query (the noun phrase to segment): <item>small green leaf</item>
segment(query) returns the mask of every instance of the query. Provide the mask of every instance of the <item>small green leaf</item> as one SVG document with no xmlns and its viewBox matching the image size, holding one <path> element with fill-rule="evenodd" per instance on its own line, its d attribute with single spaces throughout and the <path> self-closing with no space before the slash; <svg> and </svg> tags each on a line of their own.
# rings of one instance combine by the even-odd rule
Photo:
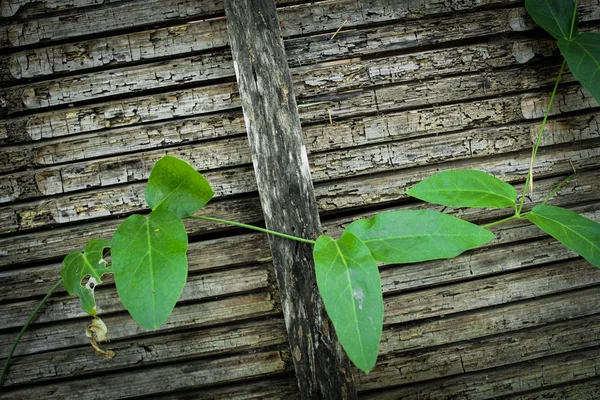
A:
<svg viewBox="0 0 600 400">
<path fill-rule="evenodd" d="M 558 44 L 560 49 L 567 62 L 572 73 L 600 105 L 600 33 L 582 33 L 571 40 L 559 39 Z"/>
<path fill-rule="evenodd" d="M 469 249 L 474 248 L 493 240 L 495 236 L 488 230 L 450 215 L 430 210 L 404 210 L 381 213 L 371 218 L 358 220 L 350 224 L 345 231 L 354 234 L 366 244 L 376 261 L 387 263 L 407 263 L 444 258 L 452 258 Z"/>
<path fill-rule="evenodd" d="M 517 191 L 510 185 L 484 172 L 475 170 L 460 170 L 458 171 L 446 171 L 440 172 L 422 181 L 407 191 L 409 195 L 428 202 L 453 207 L 488 207 L 493 208 L 516 207 Z"/>
<path fill-rule="evenodd" d="M 187 276 L 187 261 L 186 254 L 188 241 L 185 228 L 180 218 L 169 210 L 161 208 L 151 212 L 147 219 L 140 215 L 132 215 L 120 224 L 113 237 L 112 257 L 117 291 L 122 302 L 137 323 L 148 329 L 156 329 L 165 322 L 171 313 L 184 287 Z"/>
<path fill-rule="evenodd" d="M 210 186 L 209 182 L 188 163 L 172 156 L 165 156 L 156 162 L 151 172 L 145 194 L 146 201 L 153 210 L 164 208 L 173 212 L 181 218 L 189 216 L 205 205 L 213 196 L 214 192 Z"/>
<path fill-rule="evenodd" d="M 596 267 L 600 267 L 600 224 L 576 213 L 559 207 L 551 206 L 542 206 L 540 205 L 533 208 L 531 212 L 525 214 L 527 218 L 545 232 L 552 236 L 568 248 L 579 254 Z"/>
<path fill-rule="evenodd" d="M 570 39 L 570 35 L 572 20 L 574 13 L 576 13 L 574 1 L 570 0 L 526 0 L 525 3 L 527 10 L 536 23 L 557 39 Z M 577 33 L 577 15 L 573 31 L 574 37 Z"/>
<path fill-rule="evenodd" d="M 317 284 L 328 314 L 334 326 L 339 340 L 351 361 L 364 372 L 368 373 L 374 366 L 377 358 L 383 323 L 383 305 L 381 284 L 378 267 L 365 244 L 351 233 L 344 233 L 342 237 L 337 241 L 330 237 L 323 235 L 319 237 L 314 248 L 314 255 Z"/>
<path fill-rule="evenodd" d="M 64 266 L 60 272 L 65 287 L 69 295 L 75 295 L 80 297 L 82 304 L 82 309 L 87 313 L 93 316 L 97 315 L 94 293 L 95 287 L 103 282 L 101 279 L 104 274 L 113 272 L 112 268 L 107 267 L 107 263 L 104 259 L 104 249 L 111 248 L 111 242 L 106 240 L 96 239 L 87 243 L 84 252 L 73 252 L 67 255 L 63 261 Z"/>
</svg>

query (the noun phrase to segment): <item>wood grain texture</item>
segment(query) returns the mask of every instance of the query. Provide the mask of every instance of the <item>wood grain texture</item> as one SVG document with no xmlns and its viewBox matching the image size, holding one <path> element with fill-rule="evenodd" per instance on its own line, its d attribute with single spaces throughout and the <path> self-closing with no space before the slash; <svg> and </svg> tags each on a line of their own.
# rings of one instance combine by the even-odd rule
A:
<svg viewBox="0 0 600 400">
<path fill-rule="evenodd" d="M 258 267 L 246 267 L 239 269 L 222 272 L 208 273 L 190 276 L 178 301 L 183 302 L 194 300 L 205 300 L 222 296 L 230 296 L 242 293 L 267 289 L 270 285 L 270 277 L 273 273 L 271 269 L 265 266 Z M 48 304 L 36 319 L 36 323 L 56 322 L 58 316 L 62 320 L 66 320 L 84 317 L 88 316 L 81 308 L 80 299 L 64 294 L 53 297 L 52 303 Z M 37 306 L 39 300 L 31 300 L 17 303 L 0 304 L 0 323 L 4 328 L 19 327 L 26 323 L 29 312 Z M 95 295 L 98 312 L 104 314 L 123 312 L 125 309 L 115 294 L 114 281 L 108 280 L 98 287 Z"/>
<path fill-rule="evenodd" d="M 428 380 L 470 373 L 555 355 L 599 346 L 598 338 L 589 338 L 589 332 L 598 332 L 600 315 L 593 315 L 588 317 L 578 318 L 495 336 L 489 336 L 481 339 L 455 343 L 426 351 L 408 352 L 383 358 L 369 375 L 357 374 L 356 378 L 361 391 L 371 390 L 392 385 L 409 385 Z M 415 394 L 407 390 L 409 398 Z"/>
<path fill-rule="evenodd" d="M 163 3 L 159 6 L 139 0 L 3 0 L 0 6 L 0 41 L 6 46 L 0 57 L 1 102 L 0 149 L 0 358 L 5 356 L 27 314 L 59 277 L 60 261 L 68 251 L 80 251 L 90 238 L 110 238 L 123 217 L 147 212 L 143 190 L 152 164 L 165 153 L 182 157 L 207 176 L 217 193 L 203 214 L 262 225 L 263 215 L 245 127 L 221 1 Z M 325 232 L 337 238 L 350 222 L 387 210 L 435 209 L 481 224 L 509 216 L 510 210 L 447 209 L 414 201 L 404 191 L 440 170 L 482 169 L 522 189 L 531 151 L 561 61 L 554 42 L 531 22 L 519 0 L 371 0 L 283 1 L 272 29 L 279 31 L 287 51 L 280 62 L 289 66 L 312 175 L 316 204 Z M 598 398 L 600 281 L 598 271 L 527 221 L 518 220 L 493 227 L 497 240 L 450 260 L 380 267 L 387 314 L 377 366 L 368 376 L 349 368 L 362 398 L 463 398 L 467 399 Z M 90 321 L 61 287 L 25 336 L 8 379 L 7 398 L 132 397 L 195 399 L 301 398 L 292 363 L 296 355 L 289 345 L 266 234 L 247 234 L 220 224 L 190 220 L 189 282 L 172 318 L 156 332 L 140 330 L 117 301 L 111 277 L 96 292 L 116 358 L 106 362 L 93 354 L 83 330 Z M 549 202 L 599 221 L 600 136 L 599 105 L 566 74 L 563 78 L 535 166 L 535 189 L 525 203 L 525 212 L 537 204 L 575 168 L 580 173 Z M 581 31 L 598 31 L 599 0 L 579 1 Z"/>
<path fill-rule="evenodd" d="M 280 32 L 279 21 L 273 0 L 225 1 L 228 30 L 254 169 L 266 227 L 271 230 L 314 240 L 321 232 L 320 223 L 306 151 L 302 135 L 295 97 Z M 348 359 L 338 341 L 317 290 L 311 246 L 269 235 L 269 239 L 294 368 L 302 398 L 356 399 L 356 393 Z"/>
<path fill-rule="evenodd" d="M 142 328 L 126 313 L 121 313 L 102 316 L 109 330 L 107 335 L 114 341 L 137 338 L 184 329 L 197 329 L 247 319 L 280 315 L 281 308 L 270 292 L 264 291 L 204 302 L 181 305 L 175 309 L 167 322 L 155 331 L 148 331 Z M 39 352 L 89 345 L 89 340 L 85 334 L 85 327 L 91 322 L 91 317 L 85 317 L 76 320 L 66 321 L 60 324 L 44 324 L 30 327 L 23 337 L 21 344 L 17 349 L 16 355 L 34 354 Z M 9 331 L 0 335 L 0 357 L 5 358 L 18 333 Z"/>
<path fill-rule="evenodd" d="M 24 398 L 32 398 L 40 396 L 50 399 L 79 399 L 83 396 L 101 398 L 125 398 L 137 396 L 149 396 L 170 391 L 183 390 L 193 388 L 209 387 L 218 383 L 224 384 L 289 372 L 279 351 L 267 351 L 220 358 L 209 360 L 199 360 L 165 365 L 157 368 L 150 368 L 103 376 L 104 385 L 96 385 L 97 380 L 96 376 L 60 383 L 49 383 L 42 385 L 29 387 L 19 390 L 18 395 Z"/>
<path fill-rule="evenodd" d="M 117 226 L 119 221 L 108 220 L 96 222 L 92 225 L 84 226 L 61 227 L 54 230 L 27 233 L 0 238 L 0 244 L 6 252 L 5 256 L 0 257 L 0 265 L 19 264 L 56 257 L 64 257 L 68 252 L 81 250 L 90 238 L 110 238 Z M 377 183 L 377 176 L 359 176 L 356 182 L 351 181 L 341 188 L 339 182 L 326 186 L 318 192 L 326 209 L 332 211 L 355 205 L 378 204 L 392 198 L 405 197 L 402 193 L 409 187 L 437 171 L 439 166 L 434 165 L 402 172 L 398 171 L 398 177 Z M 579 170 L 597 167 L 599 155 L 597 141 L 586 141 L 582 143 L 568 146 L 562 145 L 540 151 L 535 171 L 538 179 L 558 174 L 571 174 L 574 166 Z M 482 169 L 499 177 L 515 182 L 523 177 L 528 167 L 529 151 L 497 157 L 472 160 L 468 159 L 447 164 L 447 168 Z M 249 223 L 261 221 L 261 214 L 256 200 L 248 199 L 244 202 L 220 202 L 210 203 L 205 210 L 207 214 Z M 195 222 L 189 225 L 190 233 L 204 233 L 222 229 L 219 225 Z M 548 192 L 541 192 L 536 201 L 541 202 Z M 365 195 L 371 189 L 382 190 L 381 195 L 376 192 Z M 354 192 L 351 185 L 361 186 L 361 191 Z M 339 196 L 339 206 L 331 199 Z M 248 183 L 252 175 L 245 175 Z M 586 187 L 593 192 L 594 185 Z M 588 198 L 597 198 L 591 193 Z M 27 247 L 23 247 L 22 243 L 27 243 Z"/>
<path fill-rule="evenodd" d="M 47 46 L 43 48 L 18 52 L 8 59 L 6 64 L 11 65 L 0 76 L 5 75 L 7 79 L 18 79 L 95 67 L 170 56 L 205 49 L 221 47 L 227 44 L 226 24 L 222 19 L 200 23 L 182 24 L 112 37 L 108 39 L 100 38 L 63 45 Z M 339 0 L 281 8 L 280 12 L 284 36 L 304 35 L 324 31 L 335 31 L 342 23 L 348 28 L 374 23 L 394 21 L 399 19 L 410 20 L 454 12 L 458 9 L 465 10 L 475 10 L 503 6 L 507 4 L 519 4 L 514 0 L 463 1 L 460 5 L 437 0 L 433 1 L 413 1 L 410 6 L 391 0 L 369 0 L 358 3 L 353 0 Z M 144 2 L 138 1 L 129 5 L 129 15 L 143 25 L 148 15 Z M 13 32 L 13 40 L 35 41 L 36 38 L 22 39 L 20 30 L 25 26 L 6 27 L 6 31 L 0 31 L 0 38 L 4 38 L 8 43 L 9 32 Z M 76 32 L 82 33 L 105 28 L 94 26 L 84 26 Z M 41 26 L 54 24 L 57 17 L 43 20 L 37 24 Z M 98 13 L 106 19 L 113 11 L 109 9 Z M 166 14 L 155 13 L 152 17 L 155 21 Z M 294 2 L 285 0 L 289 4 Z"/>
<path fill-rule="evenodd" d="M 215 148 L 206 147 L 206 153 L 199 153 L 198 158 L 192 160 L 194 147 L 190 145 L 180 148 L 141 154 L 142 160 L 128 156 L 125 164 L 100 159 L 94 162 L 84 162 L 55 167 L 49 167 L 9 174 L 0 176 L 0 202 L 5 202 L 69 192 L 97 186 L 102 186 L 147 179 L 152 165 L 160 156 L 168 153 L 188 158 L 198 170 L 207 170 L 219 162 L 220 153 L 210 152 Z M 472 101 L 468 103 L 444 107 L 439 110 L 424 110 L 425 115 L 412 111 L 401 114 L 399 118 L 410 118 L 407 128 L 419 130 L 418 134 L 434 133 L 487 126 L 494 123 L 511 122 L 511 117 L 517 120 L 524 118 L 536 118 L 550 98 L 546 93 L 537 93 L 482 101 Z M 552 115 L 565 111 L 570 111 L 595 107 L 597 103 L 590 95 L 575 86 L 560 91 L 557 95 L 557 102 L 551 111 Z M 341 113 L 357 114 L 364 111 L 394 109 L 394 102 L 383 103 L 384 97 L 376 93 L 370 93 L 370 100 L 365 104 L 356 106 L 354 98 L 339 107 Z M 340 178 L 346 175 L 356 173 L 348 168 L 337 172 L 331 167 L 314 166 L 312 171 L 316 182 L 328 178 Z M 232 165 L 237 160 L 243 164 L 249 161 L 246 155 L 235 147 L 223 151 L 223 160 L 224 166 Z M 393 150 L 385 150 L 388 145 L 383 144 L 379 146 L 371 146 L 371 151 L 378 153 L 379 162 L 389 166 L 395 163 L 386 161 L 395 158 Z M 344 151 L 321 157 L 322 161 L 329 157 L 328 163 L 337 157 L 352 158 L 353 154 L 344 155 Z M 465 143 L 464 155 L 485 155 L 480 151 L 467 149 L 471 144 Z M 597 122 L 592 121 L 587 135 L 594 135 L 593 130 L 597 128 Z M 361 160 L 356 160 L 356 171 L 362 171 L 367 167 L 359 165 Z M 434 98 L 421 97 L 421 101 L 435 102 Z M 418 161 L 418 155 L 412 159 L 405 156 L 404 161 Z M 316 141 L 317 145 L 325 146 L 327 141 Z M 438 117 L 439 121 L 432 121 L 432 113 Z M 504 139 L 507 146 L 515 141 Z M 391 135 L 383 140 L 391 140 L 396 139 Z M 397 130 L 396 134 L 404 134 L 404 130 Z M 243 140 L 232 141 L 239 145 Z M 507 115 L 504 119 L 498 115 Z M 219 146 L 216 142 L 210 146 Z M 470 142 L 477 143 L 478 139 Z M 511 144 L 518 147 L 518 143 Z"/>
<path fill-rule="evenodd" d="M 598 374 L 597 370 L 600 354 L 598 346 L 587 349 L 572 353 L 565 353 L 552 357 L 537 359 L 533 361 L 521 364 L 516 364 L 509 367 L 490 371 L 482 371 L 477 373 L 435 380 L 429 383 L 419 384 L 364 396 L 365 399 L 379 400 L 388 399 L 423 397 L 433 399 L 449 399 L 458 397 L 466 399 L 481 399 L 496 398 L 502 396 L 514 396 L 518 394 L 549 385 L 546 381 L 556 385 L 568 384 L 572 381 L 589 378 L 597 378 Z"/>
<path fill-rule="evenodd" d="M 10 386 L 21 385 L 34 382 L 50 381 L 56 378 L 95 375 L 114 370 L 134 369 L 142 360 L 145 366 L 156 365 L 173 361 L 186 362 L 193 359 L 220 356 L 225 354 L 258 349 L 262 347 L 284 345 L 287 340 L 283 319 L 272 319 L 265 321 L 257 321 L 234 324 L 223 327 L 200 329 L 188 332 L 169 334 L 157 337 L 151 337 L 107 343 L 104 347 L 115 352 L 119 356 L 112 360 L 97 359 L 95 363 L 90 363 L 90 347 L 85 346 L 20 357 L 15 362 L 11 368 L 11 372 L 5 385 Z"/>
</svg>

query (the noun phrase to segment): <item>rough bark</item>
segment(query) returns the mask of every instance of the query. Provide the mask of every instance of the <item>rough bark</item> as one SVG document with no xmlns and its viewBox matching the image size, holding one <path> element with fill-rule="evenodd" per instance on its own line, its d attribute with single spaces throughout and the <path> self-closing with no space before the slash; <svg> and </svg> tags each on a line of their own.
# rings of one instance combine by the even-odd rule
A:
<svg viewBox="0 0 600 400">
<path fill-rule="evenodd" d="M 292 84 L 280 32 L 280 25 L 274 2 L 267 0 L 225 1 L 228 30 L 259 193 L 267 229 L 315 240 L 321 232 L 320 222 Z M 317 290 L 311 246 L 270 235 L 269 239 L 296 374 L 302 399 L 354 399 L 356 395 L 349 362 L 338 342 Z"/>
</svg>

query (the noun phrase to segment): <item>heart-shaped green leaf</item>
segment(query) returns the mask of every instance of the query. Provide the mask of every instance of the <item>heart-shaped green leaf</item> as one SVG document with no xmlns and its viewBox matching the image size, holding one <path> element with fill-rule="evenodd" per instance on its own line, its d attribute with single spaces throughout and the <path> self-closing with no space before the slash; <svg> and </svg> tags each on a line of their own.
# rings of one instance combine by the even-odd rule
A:
<svg viewBox="0 0 600 400">
<path fill-rule="evenodd" d="M 512 186 L 484 172 L 475 170 L 460 170 L 458 171 L 446 171 L 440 172 L 422 181 L 407 191 L 409 195 L 428 202 L 453 207 L 488 207 L 492 208 L 515 207 L 517 192 Z"/>
<path fill-rule="evenodd" d="M 93 316 L 97 315 L 94 293 L 95 287 L 103 282 L 101 279 L 104 274 L 113 272 L 112 268 L 107 267 L 107 263 L 104 259 L 104 250 L 111 247 L 111 242 L 106 240 L 96 239 L 87 243 L 84 252 L 73 252 L 67 255 L 63 261 L 63 267 L 60 272 L 65 288 L 70 295 L 75 295 L 80 297 L 82 304 L 82 309 L 87 313 Z"/>
<path fill-rule="evenodd" d="M 574 37 L 570 40 L 560 39 L 558 43 L 560 49 L 567 62 L 572 73 L 581 83 L 600 105 L 600 33 L 595 33 L 587 32 Z"/>
<path fill-rule="evenodd" d="M 571 36 L 571 29 L 572 19 L 575 13 L 575 19 L 573 31 L 573 36 L 577 35 L 577 18 L 574 1 L 570 0 L 526 0 L 525 3 L 527 10 L 536 23 L 557 39 L 569 39 Z"/>
<path fill-rule="evenodd" d="M 474 248 L 493 240 L 495 236 L 489 231 L 481 227 L 447 214 L 429 210 L 405 210 L 381 213 L 367 219 L 360 219 L 350 224 L 345 231 L 354 234 L 365 243 L 376 261 L 387 263 L 409 263 L 444 258 L 452 258 L 469 249 Z"/>
<path fill-rule="evenodd" d="M 553 206 L 539 206 L 534 207 L 532 211 L 526 214 L 527 218 L 545 232 L 552 236 L 568 248 L 579 254 L 596 267 L 600 267 L 600 224 L 576 213 L 569 210 Z"/>
<path fill-rule="evenodd" d="M 187 260 L 186 255 L 188 240 L 185 228 L 180 218 L 174 213 L 164 208 L 155 209 L 147 218 L 140 215 L 132 215 L 122 222 L 114 234 L 111 252 L 117 290 L 121 301 L 137 323 L 148 329 L 156 329 L 165 322 L 171 313 L 184 287 L 187 276 Z"/>
<path fill-rule="evenodd" d="M 328 314 L 334 326 L 339 340 L 351 361 L 360 369 L 367 373 L 374 367 L 377 358 L 383 323 L 383 305 L 381 284 L 378 267 L 365 244 L 351 233 L 344 233 L 341 239 L 336 240 L 323 234 L 319 237 L 314 248 L 314 255 L 317 284 Z"/>
<path fill-rule="evenodd" d="M 145 194 L 146 201 L 153 210 L 164 208 L 173 212 L 181 218 L 189 216 L 205 205 L 213 196 L 214 192 L 210 186 L 209 182 L 188 163 L 172 156 L 165 156 L 156 162 L 151 172 Z"/>
</svg>

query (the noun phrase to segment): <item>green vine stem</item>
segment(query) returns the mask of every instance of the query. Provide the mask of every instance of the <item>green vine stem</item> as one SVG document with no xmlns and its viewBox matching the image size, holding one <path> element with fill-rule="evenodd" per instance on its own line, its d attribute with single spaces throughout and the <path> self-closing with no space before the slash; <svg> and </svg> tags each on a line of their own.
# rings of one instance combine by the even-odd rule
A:
<svg viewBox="0 0 600 400">
<path fill-rule="evenodd" d="M 527 190 L 533 191 L 533 166 L 546 124 L 559 84 L 560 83 L 566 62 L 564 57 L 551 95 L 537 138 L 536 143 L 533 149 L 529 168 L 525 184 L 518 209 L 515 215 L 520 216 L 524 203 L 525 198 L 527 194 Z M 571 25 L 569 35 L 569 41 L 572 38 L 575 27 L 575 22 L 577 18 L 577 12 L 578 1 L 575 0 L 574 9 L 571 21 Z"/>
<path fill-rule="evenodd" d="M 50 297 L 58 288 L 63 282 L 61 278 L 50 290 L 46 295 L 40 302 L 31 314 L 28 320 L 21 330 L 14 343 L 8 355 L 3 368 L 2 372 L 0 376 L 0 387 L 3 385 L 5 377 L 8 371 L 11 360 L 16 348 L 25 332 L 33 321 L 41 309 L 45 304 Z"/>
<path fill-rule="evenodd" d="M 526 179 L 525 185 L 523 189 L 523 193 L 521 197 L 520 202 L 516 215 L 520 215 L 523 207 L 525 198 L 527 194 L 528 188 L 532 193 L 533 189 L 533 166 L 537 153 L 540 144 L 550 111 L 554 99 L 563 73 L 566 62 L 567 61 L 563 59 L 550 99 L 539 131 L 535 145 L 533 149 L 528 172 Z"/>
<path fill-rule="evenodd" d="M 269 234 L 304 243 L 315 245 L 316 241 L 300 238 L 295 236 L 289 235 L 274 231 L 246 224 L 228 220 L 210 217 L 204 216 L 189 216 L 185 218 L 197 219 L 215 222 L 218 222 L 243 228 L 249 229 Z"/>
</svg>

